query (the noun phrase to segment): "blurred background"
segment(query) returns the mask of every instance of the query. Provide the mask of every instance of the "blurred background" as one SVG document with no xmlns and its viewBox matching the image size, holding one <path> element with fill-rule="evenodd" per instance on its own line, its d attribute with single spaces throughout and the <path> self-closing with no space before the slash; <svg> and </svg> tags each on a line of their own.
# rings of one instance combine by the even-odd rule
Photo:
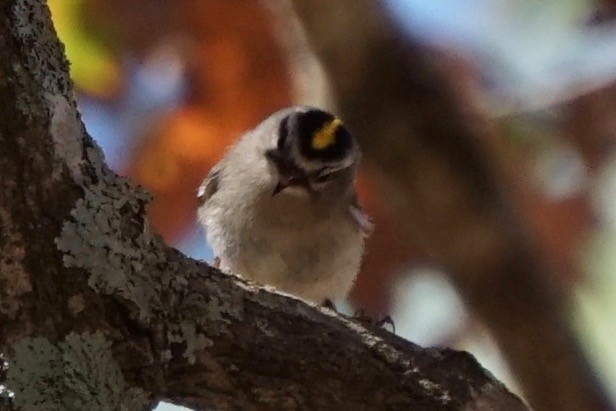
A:
<svg viewBox="0 0 616 411">
<path fill-rule="evenodd" d="M 589 383 L 616 405 L 616 144 L 616 0 L 389 0 L 379 3 L 393 29 L 438 56 L 437 61 L 453 80 L 450 86 L 461 97 L 461 105 L 472 105 L 500 138 L 476 143 L 481 146 L 497 146 L 498 162 L 507 176 L 508 199 L 534 240 L 537 251 L 551 268 L 543 282 L 567 298 L 566 321 L 583 353 Z M 150 220 L 167 242 L 193 258 L 211 261 L 213 257 L 195 220 L 195 190 L 212 165 L 218 161 L 229 144 L 275 110 L 297 103 L 333 108 L 335 99 L 322 66 L 305 45 L 302 28 L 283 2 L 226 0 L 48 0 L 59 37 L 64 41 L 85 126 L 104 151 L 109 166 L 149 189 L 154 198 L 149 209 Z M 350 313 L 360 308 L 374 317 L 392 316 L 398 335 L 424 346 L 439 345 L 471 351 L 482 365 L 523 398 L 528 385 L 513 372 L 487 324 L 473 314 L 473 308 L 459 294 L 446 267 L 404 239 L 397 216 L 392 213 L 372 169 L 363 168 L 358 182 L 361 199 L 377 228 L 369 242 L 365 264 L 351 297 L 340 305 Z"/>
</svg>

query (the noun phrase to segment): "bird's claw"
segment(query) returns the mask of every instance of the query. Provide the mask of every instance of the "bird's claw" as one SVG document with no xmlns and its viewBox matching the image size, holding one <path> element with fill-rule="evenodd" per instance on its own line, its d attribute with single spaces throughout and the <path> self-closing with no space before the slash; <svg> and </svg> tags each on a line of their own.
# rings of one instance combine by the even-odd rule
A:
<svg viewBox="0 0 616 411">
<path fill-rule="evenodd" d="M 366 314 L 366 313 L 363 309 L 360 309 L 356 310 L 352 318 L 360 322 L 361 323 L 368 324 L 372 325 L 374 322 L 372 318 Z"/>
<path fill-rule="evenodd" d="M 352 318 L 357 321 L 365 325 L 370 326 L 375 326 L 383 328 L 387 325 L 391 325 L 391 332 L 395 334 L 395 324 L 392 318 L 388 315 L 379 320 L 375 320 L 371 317 L 367 315 L 363 309 L 358 309 L 354 314 Z"/>
<path fill-rule="evenodd" d="M 385 325 L 390 325 L 392 329 L 391 331 L 394 335 L 396 333 L 396 329 L 395 324 L 391 316 L 387 315 L 376 323 L 376 325 L 382 328 L 386 328 Z"/>
</svg>

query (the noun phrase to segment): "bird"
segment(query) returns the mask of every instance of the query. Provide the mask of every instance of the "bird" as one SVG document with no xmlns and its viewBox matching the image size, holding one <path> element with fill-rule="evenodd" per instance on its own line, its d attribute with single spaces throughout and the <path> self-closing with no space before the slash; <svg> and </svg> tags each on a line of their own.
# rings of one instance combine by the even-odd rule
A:
<svg viewBox="0 0 616 411">
<path fill-rule="evenodd" d="M 372 228 L 370 220 L 360 206 L 355 188 L 355 178 L 362 153 L 357 140 L 338 117 L 322 109 L 304 106 L 293 106 L 275 112 L 241 137 L 212 168 L 199 187 L 197 215 L 220 269 L 312 302 L 334 308 L 333 302 L 343 300 L 350 291 L 360 268 L 366 240 Z"/>
</svg>

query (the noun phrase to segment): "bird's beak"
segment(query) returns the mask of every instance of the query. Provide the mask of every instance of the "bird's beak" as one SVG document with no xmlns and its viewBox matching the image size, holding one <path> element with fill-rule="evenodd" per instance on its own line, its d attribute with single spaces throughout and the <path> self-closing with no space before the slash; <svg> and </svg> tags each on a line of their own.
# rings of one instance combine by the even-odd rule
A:
<svg viewBox="0 0 616 411">
<path fill-rule="evenodd" d="M 288 187 L 292 187 L 292 186 L 304 188 L 308 193 L 313 193 L 314 191 L 308 179 L 304 173 L 299 170 L 291 163 L 285 160 L 283 156 L 278 149 L 273 149 L 266 151 L 265 156 L 277 167 L 280 176 L 279 181 L 273 191 L 272 196 L 276 195 Z"/>
<path fill-rule="evenodd" d="M 289 187 L 300 187 L 304 189 L 309 193 L 311 193 L 314 191 L 309 182 L 306 178 L 298 177 L 293 176 L 289 178 L 281 177 L 274 190 L 272 196 L 276 195 L 285 189 Z"/>
<path fill-rule="evenodd" d="M 287 187 L 279 181 L 275 188 L 272 194 L 272 196 L 274 196 L 282 191 L 282 190 Z"/>
<path fill-rule="evenodd" d="M 289 178 L 281 177 L 274 190 L 272 194 L 272 196 L 274 196 L 282 191 L 288 187 L 293 186 L 303 186 L 303 185 L 300 180 L 300 179 L 293 177 Z"/>
</svg>

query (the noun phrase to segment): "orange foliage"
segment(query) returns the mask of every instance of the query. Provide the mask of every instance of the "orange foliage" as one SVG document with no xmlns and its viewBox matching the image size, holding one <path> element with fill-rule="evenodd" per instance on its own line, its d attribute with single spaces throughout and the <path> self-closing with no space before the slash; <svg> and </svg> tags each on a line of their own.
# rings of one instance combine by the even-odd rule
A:
<svg viewBox="0 0 616 411">
<path fill-rule="evenodd" d="M 278 44 L 272 31 L 272 18 L 259 2 L 194 0 L 177 3 L 181 8 L 183 36 L 190 38 L 187 62 L 190 80 L 190 95 L 185 106 L 161 119 L 150 129 L 141 147 L 134 152 L 128 174 L 149 189 L 155 197 L 148 211 L 153 224 L 168 242 L 175 242 L 195 219 L 195 189 L 209 169 L 221 156 L 225 148 L 244 132 L 275 110 L 291 104 L 291 81 L 283 50 Z"/>
</svg>

